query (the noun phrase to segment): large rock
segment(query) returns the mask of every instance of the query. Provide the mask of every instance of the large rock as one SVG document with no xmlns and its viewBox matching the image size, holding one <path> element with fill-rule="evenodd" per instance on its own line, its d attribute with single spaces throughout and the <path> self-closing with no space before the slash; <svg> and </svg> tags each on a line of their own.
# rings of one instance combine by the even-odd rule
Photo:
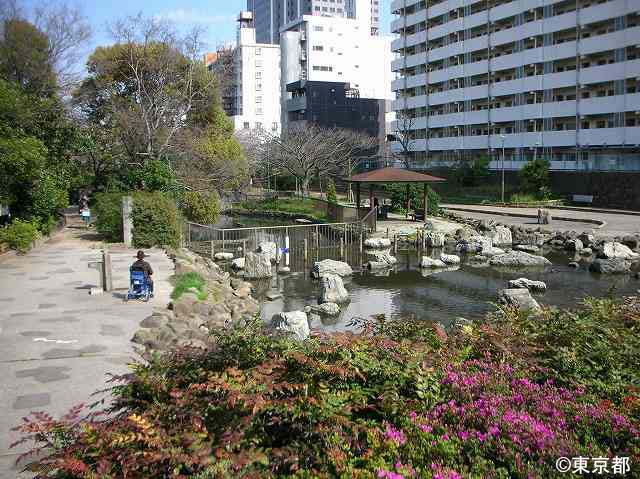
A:
<svg viewBox="0 0 640 479">
<path fill-rule="evenodd" d="M 284 312 L 277 314 L 272 317 L 272 326 L 277 330 L 287 333 L 295 339 L 302 341 L 308 338 L 310 334 L 310 330 L 307 315 L 304 311 L 293 311 L 291 312 Z"/>
<path fill-rule="evenodd" d="M 442 253 L 440 256 L 440 260 L 447 265 L 459 265 L 461 261 L 460 257 L 456 255 L 450 255 Z"/>
<path fill-rule="evenodd" d="M 476 235 L 466 240 L 464 238 L 457 243 L 456 248 L 459 251 L 463 253 L 480 253 L 487 249 L 493 248 L 493 244 L 491 239 L 483 236 Z"/>
<path fill-rule="evenodd" d="M 434 248 L 439 248 L 444 247 L 445 243 L 445 234 L 433 231 L 429 231 L 425 232 L 425 236 L 426 246 Z"/>
<path fill-rule="evenodd" d="M 541 312 L 541 307 L 532 296 L 528 289 L 517 289 L 506 289 L 499 291 L 498 296 L 499 303 L 507 306 L 514 307 L 521 310 L 535 312 Z"/>
<path fill-rule="evenodd" d="M 590 264 L 589 269 L 590 271 L 603 274 L 624 274 L 630 272 L 631 262 L 622 258 L 612 258 L 604 259 L 600 258 L 595 260 Z"/>
<path fill-rule="evenodd" d="M 628 247 L 621 243 L 617 242 L 605 242 L 600 257 L 607 259 L 613 258 L 630 259 L 628 260 L 639 258 L 640 256 L 639 254 L 635 253 Z"/>
<path fill-rule="evenodd" d="M 518 244 L 513 247 L 514 250 L 527 252 L 530 253 L 536 253 L 540 251 L 540 247 L 534 245 L 522 244 Z"/>
<path fill-rule="evenodd" d="M 518 267 L 541 266 L 551 265 L 551 262 L 547 259 L 541 256 L 534 255 L 520 251 L 511 251 L 502 255 L 495 256 L 491 258 L 490 263 L 493 266 Z"/>
<path fill-rule="evenodd" d="M 333 274 L 325 274 L 321 279 L 319 303 L 343 303 L 349 301 L 349 293 L 345 288 L 341 277 Z"/>
<path fill-rule="evenodd" d="M 489 236 L 492 240 L 493 245 L 511 245 L 513 242 L 512 234 L 510 229 L 506 227 L 502 226 L 496 226 L 494 230 L 488 233 Z"/>
<path fill-rule="evenodd" d="M 323 316 L 337 316 L 340 312 L 340 306 L 335 303 L 326 302 L 328 303 L 323 303 L 319 305 L 313 305 L 310 306 L 304 309 L 306 313 L 307 308 L 309 312 L 317 314 Z"/>
<path fill-rule="evenodd" d="M 311 272 L 312 276 L 316 278 L 320 278 L 325 275 L 330 274 L 334 274 L 343 277 L 352 275 L 353 271 L 349 264 L 344 262 L 327 259 L 322 261 L 316 262 L 314 264 Z"/>
<path fill-rule="evenodd" d="M 257 252 L 267 255 L 269 259 L 272 263 L 278 262 L 280 257 L 280 253 L 275 242 L 260 242 L 257 248 Z"/>
<path fill-rule="evenodd" d="M 638 248 L 640 244 L 640 237 L 632 235 L 627 235 L 622 238 L 621 243 L 633 250 L 638 249 Z"/>
<path fill-rule="evenodd" d="M 595 244 L 596 240 L 595 241 L 595 236 L 586 232 L 581 234 L 576 238 L 578 239 L 583 243 L 583 247 L 591 247 Z"/>
<path fill-rule="evenodd" d="M 546 283 L 539 281 L 530 280 L 526 278 L 520 278 L 513 280 L 508 281 L 508 289 L 526 289 L 530 291 L 535 291 L 542 292 L 546 291 L 547 287 Z"/>
<path fill-rule="evenodd" d="M 377 249 L 391 248 L 391 240 L 388 238 L 369 238 L 365 240 L 364 245 L 366 248 Z"/>
<path fill-rule="evenodd" d="M 233 253 L 223 252 L 218 252 L 220 253 L 215 253 L 214 258 L 215 260 L 220 261 L 226 261 L 231 260 L 235 257 Z"/>
<path fill-rule="evenodd" d="M 480 253 L 484 256 L 489 257 L 497 256 L 500 255 L 505 254 L 505 250 L 495 247 L 490 247 L 492 248 L 483 249 L 482 253 Z"/>
<path fill-rule="evenodd" d="M 273 274 L 270 255 L 266 253 L 254 253 L 248 252 L 245 257 L 244 274 L 245 278 L 254 279 L 268 278 L 273 276 Z"/>
<path fill-rule="evenodd" d="M 544 245 L 546 241 L 550 238 L 550 235 L 538 232 L 522 231 L 514 231 L 514 243 L 521 245 L 531 245 L 540 247 Z"/>
<path fill-rule="evenodd" d="M 444 268 L 447 266 L 446 265 L 443 261 L 439 259 L 435 259 L 427 256 L 423 256 L 420 264 L 421 268 Z"/>
<path fill-rule="evenodd" d="M 584 247 L 584 245 L 580 239 L 570 239 L 565 242 L 564 247 L 569 251 L 573 251 L 580 252 Z"/>
<path fill-rule="evenodd" d="M 374 256 L 375 256 L 375 260 L 369 261 L 367 264 L 367 268 L 370 270 L 381 270 L 390 268 L 397 263 L 397 258 L 391 255 L 389 251 L 385 251 L 383 252 L 376 252 Z"/>
<path fill-rule="evenodd" d="M 243 257 L 241 258 L 237 258 L 233 260 L 232 259 L 231 268 L 237 271 L 242 270 L 245 268 L 245 258 Z"/>
</svg>

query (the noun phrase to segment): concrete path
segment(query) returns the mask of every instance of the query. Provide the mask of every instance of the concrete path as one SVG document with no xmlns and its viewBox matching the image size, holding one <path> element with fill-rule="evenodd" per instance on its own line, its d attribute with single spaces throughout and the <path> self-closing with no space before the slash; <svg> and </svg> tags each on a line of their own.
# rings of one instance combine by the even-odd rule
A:
<svg viewBox="0 0 640 479">
<path fill-rule="evenodd" d="M 610 210 L 603 210 L 597 211 L 593 210 L 565 209 L 555 208 L 551 210 L 552 216 L 566 218 L 574 221 L 554 220 L 550 226 L 554 229 L 563 230 L 588 231 L 595 230 L 600 235 L 616 236 L 640 232 L 640 216 L 631 215 L 627 212 L 617 213 Z M 443 204 L 442 207 L 459 215 L 479 219 L 490 219 L 505 223 L 531 225 L 537 224 L 533 217 L 537 215 L 537 208 L 521 208 L 477 205 Z M 602 228 L 592 223 L 580 221 L 585 220 L 595 220 L 606 223 Z M 521 214 L 533 216 L 528 218 L 504 216 L 510 213 Z"/>
<path fill-rule="evenodd" d="M 46 244 L 24 256 L 4 255 L 0 258 L 0 374 L 3 383 L 0 392 L 0 479 L 30 477 L 19 473 L 13 466 L 18 454 L 25 447 L 15 450 L 8 448 L 19 436 L 10 430 L 32 411 L 45 411 L 57 418 L 79 403 L 91 404 L 105 395 L 92 397 L 92 393 L 105 388 L 109 373 L 120 374 L 127 372 L 127 364 L 135 357 L 130 340 L 140 321 L 151 313 L 153 307 L 165 307 L 169 300 L 170 288 L 168 277 L 173 274 L 173 264 L 161 250 L 146 250 L 155 273 L 156 296 L 149 303 L 135 302 L 124 304 L 122 299 L 128 285 L 128 267 L 134 260 L 135 251 L 111 248 L 114 271 L 114 292 L 90 297 L 89 288 L 98 286 L 98 271 L 88 268 L 88 262 L 101 258 L 101 244 L 93 234 L 81 227 L 70 227 L 63 230 Z"/>
</svg>

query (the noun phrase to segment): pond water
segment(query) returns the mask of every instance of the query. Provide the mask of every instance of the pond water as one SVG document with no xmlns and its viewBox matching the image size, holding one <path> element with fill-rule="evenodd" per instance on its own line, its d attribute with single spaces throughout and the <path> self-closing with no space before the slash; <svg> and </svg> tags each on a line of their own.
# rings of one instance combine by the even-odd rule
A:
<svg viewBox="0 0 640 479">
<path fill-rule="evenodd" d="M 366 317 L 382 313 L 390 317 L 414 317 L 421 320 L 440 322 L 448 327 L 456 317 L 480 320 L 490 311 L 495 309 L 492 303 L 496 301 L 498 290 L 505 288 L 508 280 L 524 277 L 545 282 L 548 288 L 546 293 L 533 295 L 540 304 L 561 307 L 573 307 L 580 301 L 589 296 L 604 297 L 610 294 L 619 295 L 633 295 L 640 287 L 640 281 L 628 275 L 599 275 L 588 272 L 588 262 L 583 260 L 579 269 L 574 269 L 567 265 L 578 258 L 554 250 L 545 250 L 542 254 L 552 261 L 553 266 L 545 268 L 521 269 L 500 269 L 488 266 L 469 265 L 464 259 L 459 269 L 436 272 L 432 270 L 423 270 L 419 267 L 420 257 L 416 249 L 397 252 L 398 263 L 395 268 L 380 276 L 365 271 L 355 272 L 352 277 L 343 279 L 352 301 L 343 306 L 339 316 L 332 318 L 315 318 L 311 327 L 329 331 L 346 330 L 352 317 Z M 254 281 L 256 296 L 261 302 L 261 315 L 266 322 L 275 314 L 284 311 L 302 310 L 306 305 L 317 304 L 320 283 L 309 276 L 310 265 L 308 270 L 275 277 L 268 281 Z M 283 298 L 268 302 L 264 297 L 267 291 L 280 291 Z M 429 256 L 438 257 L 439 251 L 428 251 Z"/>
</svg>

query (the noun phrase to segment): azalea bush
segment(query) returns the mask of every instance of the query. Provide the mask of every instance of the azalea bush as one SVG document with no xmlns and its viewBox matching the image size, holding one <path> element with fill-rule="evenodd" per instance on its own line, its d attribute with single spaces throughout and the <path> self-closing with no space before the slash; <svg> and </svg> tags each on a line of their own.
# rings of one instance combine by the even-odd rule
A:
<svg viewBox="0 0 640 479">
<path fill-rule="evenodd" d="M 41 413 L 26 419 L 19 429 L 46 455 L 30 466 L 42 478 L 166 478 L 305 477 L 420 478 L 537 478 L 564 477 L 554 469 L 557 457 L 629 457 L 632 465 L 640 459 L 640 439 L 637 391 L 632 388 L 635 377 L 621 375 L 616 389 L 591 388 L 592 375 L 578 385 L 568 372 L 554 369 L 549 359 L 552 346 L 544 343 L 552 328 L 537 336 L 523 325 L 542 321 L 507 309 L 481 325 L 470 325 L 448 332 L 441 327 L 410 320 L 392 321 L 383 317 L 357 322 L 362 334 L 317 335 L 302 343 L 263 331 L 261 320 L 239 327 L 213 332 L 215 347 L 207 351 L 183 349 L 134 365 L 132 374 L 118 379 L 113 409 L 81 419 L 79 408 L 59 421 Z M 611 312 L 602 325 L 623 320 L 617 327 L 635 327 L 637 303 L 624 304 L 602 301 L 591 303 L 578 317 Z M 577 357 L 595 360 L 593 353 L 586 348 Z M 637 351 L 626 359 L 638 363 Z"/>
</svg>

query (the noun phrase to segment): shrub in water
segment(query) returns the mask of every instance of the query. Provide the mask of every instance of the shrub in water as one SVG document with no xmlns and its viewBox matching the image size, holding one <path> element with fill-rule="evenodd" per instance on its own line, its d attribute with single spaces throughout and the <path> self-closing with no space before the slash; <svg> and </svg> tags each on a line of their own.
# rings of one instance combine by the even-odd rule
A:
<svg viewBox="0 0 640 479">
<path fill-rule="evenodd" d="M 15 219 L 9 226 L 0 230 L 0 241 L 6 243 L 9 247 L 22 253 L 28 252 L 33 242 L 40 237 L 40 235 L 37 222 L 31 222 L 19 219 Z"/>
</svg>

